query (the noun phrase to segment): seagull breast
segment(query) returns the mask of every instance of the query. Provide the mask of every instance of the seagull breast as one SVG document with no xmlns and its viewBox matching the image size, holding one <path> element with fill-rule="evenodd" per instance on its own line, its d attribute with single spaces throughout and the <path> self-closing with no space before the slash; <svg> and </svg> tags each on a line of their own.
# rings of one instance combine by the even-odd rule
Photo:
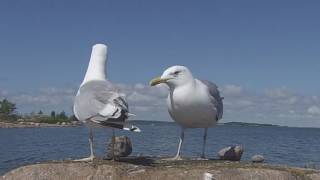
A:
<svg viewBox="0 0 320 180">
<path fill-rule="evenodd" d="M 216 108 L 212 105 L 211 100 L 209 94 L 205 85 L 198 80 L 196 80 L 195 83 L 185 84 L 187 85 L 180 86 L 172 90 L 168 96 L 167 101 L 168 109 L 169 113 L 174 120 L 180 125 L 186 128 L 203 128 L 212 126 L 216 124 L 216 120 L 217 112 Z"/>
</svg>

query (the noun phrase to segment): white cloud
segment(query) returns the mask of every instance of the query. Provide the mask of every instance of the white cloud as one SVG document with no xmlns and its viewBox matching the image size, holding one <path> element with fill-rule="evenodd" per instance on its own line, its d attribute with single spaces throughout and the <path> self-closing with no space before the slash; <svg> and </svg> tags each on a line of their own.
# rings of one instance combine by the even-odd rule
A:
<svg viewBox="0 0 320 180">
<path fill-rule="evenodd" d="M 242 100 L 237 101 L 236 103 L 240 106 L 245 107 L 250 106 L 254 104 L 251 100 L 242 99 Z"/>
<path fill-rule="evenodd" d="M 320 120 L 316 118 L 316 114 L 318 113 L 318 109 L 313 107 L 307 111 L 305 110 L 315 104 L 320 104 L 320 99 L 316 96 L 308 96 L 299 94 L 292 91 L 287 88 L 281 88 L 269 89 L 263 92 L 251 92 L 242 88 L 230 88 L 233 89 L 239 89 L 236 91 L 230 91 L 236 93 L 224 93 L 225 98 L 224 101 L 224 107 L 225 111 L 224 116 L 224 121 L 240 121 L 251 122 L 266 123 L 283 125 L 292 126 L 307 126 L 312 127 L 316 126 L 320 127 Z M 234 87 L 232 86 L 226 86 L 229 87 Z"/>
<path fill-rule="evenodd" d="M 164 120 L 170 120 L 166 108 L 166 102 L 165 100 L 168 94 L 167 88 L 163 86 L 152 87 L 139 83 L 134 85 L 122 84 L 110 84 L 115 88 L 119 90 L 119 92 L 125 93 L 129 104 L 129 108 L 132 113 L 137 115 L 134 119 L 141 119 Z M 32 92 L 25 92 L 22 94 L 10 94 L 9 99 L 17 104 L 18 111 L 23 113 L 34 112 L 41 110 L 48 113 L 53 110 L 57 111 L 61 111 L 63 110 L 71 114 L 72 112 L 73 100 L 78 88 L 65 88 L 49 87 L 40 89 Z"/>
<path fill-rule="evenodd" d="M 0 99 L 4 98 L 6 98 L 4 97 L 8 95 L 8 91 L 4 89 L 0 89 Z"/>
<path fill-rule="evenodd" d="M 221 90 L 225 97 L 226 96 L 237 96 L 242 94 L 243 92 L 243 88 L 241 86 L 235 85 L 226 85 L 224 86 L 223 86 Z"/>
<path fill-rule="evenodd" d="M 290 105 L 297 103 L 298 99 L 298 97 L 296 96 L 290 96 L 292 97 L 288 97 L 282 101 L 282 103 Z"/>
<path fill-rule="evenodd" d="M 307 109 L 307 112 L 312 115 L 320 115 L 320 107 L 314 105 L 310 107 Z"/>
<path fill-rule="evenodd" d="M 140 83 L 138 83 L 134 85 L 134 88 L 137 89 L 144 89 L 145 87 L 146 86 Z"/>
<path fill-rule="evenodd" d="M 141 93 L 136 91 L 132 92 L 129 96 L 128 94 L 127 100 L 134 103 L 140 103 L 144 104 L 149 103 L 155 103 L 155 102 L 157 99 L 157 97 L 154 97 L 150 95 Z"/>
<path fill-rule="evenodd" d="M 282 88 L 270 89 L 266 91 L 266 95 L 270 97 L 271 98 L 286 98 L 292 95 L 292 93 L 285 87 L 280 87 Z"/>
<path fill-rule="evenodd" d="M 292 126 L 320 126 L 320 122 L 317 118 L 320 113 L 320 99 L 318 95 L 308 96 L 295 93 L 286 88 L 280 88 L 272 89 L 262 92 L 252 92 L 239 85 L 226 85 L 221 88 L 224 98 L 224 113 L 223 122 L 234 121 L 252 122 L 276 124 Z M 137 84 L 113 84 L 114 87 L 127 95 L 130 111 L 138 116 L 133 119 L 158 120 L 163 120 L 167 121 L 171 119 L 167 111 L 166 100 L 168 93 L 168 89 L 165 85 L 153 87 L 138 82 Z M 10 100 L 14 101 L 17 105 L 18 111 L 22 112 L 41 111 L 49 112 L 52 110 L 59 111 L 64 110 L 72 114 L 73 98 L 77 91 L 77 88 L 62 88 L 52 87 L 50 88 L 43 88 L 33 92 L 19 94 L 9 93 L 4 91 L 0 91 L 1 98 L 1 92 L 5 92 Z"/>
<path fill-rule="evenodd" d="M 289 110 L 290 115 L 291 114 L 295 114 L 296 112 L 293 110 Z"/>
<path fill-rule="evenodd" d="M 41 89 L 31 92 L 17 93 L 13 93 L 9 94 L 8 99 L 16 104 L 19 112 L 24 113 L 35 111 L 35 112 L 41 110 L 47 112 L 52 111 L 50 110 L 61 111 L 63 110 L 71 113 L 72 112 L 72 108 L 73 100 L 75 93 L 75 89 L 69 88 L 43 88 L 45 89 Z"/>
<path fill-rule="evenodd" d="M 50 88 L 44 88 L 40 89 L 40 92 L 45 94 L 52 95 L 58 95 L 71 94 L 75 94 L 77 91 L 75 89 L 69 88 L 56 88 L 52 87 Z"/>
</svg>

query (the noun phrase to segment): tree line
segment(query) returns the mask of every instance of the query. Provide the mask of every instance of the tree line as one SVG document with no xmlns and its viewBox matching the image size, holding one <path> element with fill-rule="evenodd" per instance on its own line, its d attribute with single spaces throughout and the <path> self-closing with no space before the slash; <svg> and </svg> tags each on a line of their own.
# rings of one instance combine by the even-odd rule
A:
<svg viewBox="0 0 320 180">
<path fill-rule="evenodd" d="M 53 111 L 48 115 L 43 113 L 41 110 L 37 113 L 32 112 L 28 115 L 19 115 L 16 110 L 16 104 L 7 100 L 8 99 L 4 99 L 0 101 L 0 121 L 6 121 L 15 122 L 19 120 L 20 121 L 27 121 L 43 123 L 51 123 L 66 122 L 77 121 L 77 120 L 74 115 L 68 117 L 64 110 L 58 113 L 54 111 Z"/>
</svg>

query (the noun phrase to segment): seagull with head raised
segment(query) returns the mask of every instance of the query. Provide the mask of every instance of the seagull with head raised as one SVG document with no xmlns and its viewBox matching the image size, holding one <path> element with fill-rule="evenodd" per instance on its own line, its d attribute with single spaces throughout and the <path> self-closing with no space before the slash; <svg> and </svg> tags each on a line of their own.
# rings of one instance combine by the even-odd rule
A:
<svg viewBox="0 0 320 180">
<path fill-rule="evenodd" d="M 92 161 L 95 157 L 93 149 L 93 136 L 92 127 L 94 126 L 107 127 L 112 128 L 114 134 L 114 128 L 140 132 L 139 128 L 135 126 L 127 126 L 126 121 L 130 115 L 127 102 L 124 94 L 119 93 L 119 92 L 106 78 L 105 70 L 105 66 L 107 58 L 107 46 L 103 44 L 97 44 L 93 46 L 90 60 L 88 68 L 82 84 L 81 84 L 74 101 L 74 113 L 77 119 L 85 123 L 89 126 L 89 137 L 90 149 L 91 153 L 89 157 L 79 160 L 82 161 Z M 114 143 L 114 135 L 113 137 L 113 145 Z"/>
<path fill-rule="evenodd" d="M 218 88 L 215 84 L 209 81 L 203 80 L 199 80 L 194 78 L 191 72 L 187 67 L 183 66 L 172 66 L 163 72 L 162 76 L 152 79 L 149 85 L 154 86 L 161 83 L 166 84 L 170 90 L 167 100 L 168 109 L 169 113 L 173 120 L 177 122 L 182 128 L 180 138 L 177 154 L 173 159 L 177 160 L 181 159 L 180 155 L 180 151 L 184 138 L 184 130 L 187 128 L 204 128 L 203 145 L 201 158 L 205 158 L 205 150 L 207 134 L 207 129 L 217 124 L 218 120 L 222 119 L 223 111 L 223 99 L 220 95 Z"/>
</svg>

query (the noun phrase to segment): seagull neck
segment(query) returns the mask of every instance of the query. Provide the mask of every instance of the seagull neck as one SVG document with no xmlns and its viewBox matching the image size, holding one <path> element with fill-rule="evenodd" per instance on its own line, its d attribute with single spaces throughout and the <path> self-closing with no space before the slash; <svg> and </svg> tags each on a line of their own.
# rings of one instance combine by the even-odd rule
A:
<svg viewBox="0 0 320 180">
<path fill-rule="evenodd" d="M 106 80 L 105 70 L 106 58 L 102 56 L 99 56 L 95 55 L 95 57 L 91 56 L 87 71 L 84 79 L 81 85 L 81 86 L 87 82 L 93 80 Z"/>
<path fill-rule="evenodd" d="M 179 89 L 182 88 L 182 89 L 187 88 L 192 88 L 196 86 L 196 83 L 194 79 L 188 82 L 175 87 L 170 87 L 171 90 Z"/>
</svg>

